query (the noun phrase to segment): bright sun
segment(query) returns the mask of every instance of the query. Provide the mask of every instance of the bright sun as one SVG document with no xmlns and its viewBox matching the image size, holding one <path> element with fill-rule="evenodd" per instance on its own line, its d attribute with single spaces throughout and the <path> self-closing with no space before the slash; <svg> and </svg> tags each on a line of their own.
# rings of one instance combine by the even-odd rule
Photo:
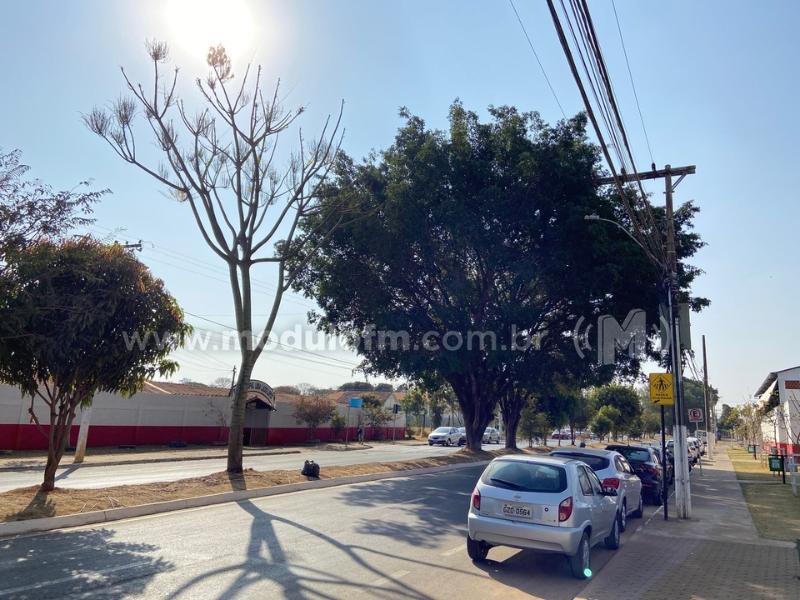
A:
<svg viewBox="0 0 800 600">
<path fill-rule="evenodd" d="M 194 58 L 205 60 L 209 47 L 222 44 L 231 58 L 240 57 L 242 53 L 252 50 L 252 41 L 254 30 L 254 23 L 248 7 L 244 0 L 168 0 L 166 7 L 166 17 L 172 31 L 172 41 Z"/>
</svg>

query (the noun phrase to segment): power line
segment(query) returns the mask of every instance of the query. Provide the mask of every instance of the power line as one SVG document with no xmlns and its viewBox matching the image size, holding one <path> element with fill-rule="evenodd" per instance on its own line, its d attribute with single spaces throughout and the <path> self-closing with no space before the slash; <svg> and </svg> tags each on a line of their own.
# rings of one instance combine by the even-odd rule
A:
<svg viewBox="0 0 800 600">
<path fill-rule="evenodd" d="M 349 368 L 356 368 L 358 365 L 349 362 L 341 359 L 330 357 L 304 349 L 284 344 L 276 340 L 269 340 L 277 345 L 294 351 L 301 352 L 327 360 L 341 363 Z M 236 331 L 236 328 L 214 320 L 206 318 L 194 313 L 184 310 L 186 314 L 202 320 L 225 328 L 232 331 Z M 332 367 L 337 365 L 328 365 Z"/>
<path fill-rule="evenodd" d="M 515 14 L 524 35 L 532 52 L 555 101 L 559 108 L 564 119 L 567 118 L 564 110 L 560 102 L 535 48 L 513 1 L 514 0 L 508 0 Z"/>
<path fill-rule="evenodd" d="M 640 104 L 637 92 L 623 35 L 615 3 L 615 0 L 612 0 L 612 6 L 623 51 L 631 85 L 637 108 L 649 155 L 652 163 L 655 163 L 651 146 Z"/>
</svg>

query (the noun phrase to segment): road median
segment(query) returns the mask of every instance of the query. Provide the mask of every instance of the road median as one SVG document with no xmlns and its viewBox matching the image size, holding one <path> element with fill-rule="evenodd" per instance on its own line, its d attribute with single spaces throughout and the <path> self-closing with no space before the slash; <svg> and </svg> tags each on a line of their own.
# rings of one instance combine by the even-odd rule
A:
<svg viewBox="0 0 800 600">
<path fill-rule="evenodd" d="M 97 489 L 72 489 L 58 488 L 50 492 L 42 492 L 36 486 L 16 489 L 0 494 L 0 537 L 99 523 L 141 516 L 311 489 L 322 488 L 403 476 L 430 473 L 485 464 L 494 457 L 495 453 L 462 451 L 453 455 L 412 460 L 329 467 L 322 465 L 319 479 L 311 479 L 300 474 L 300 465 L 294 470 L 256 471 L 248 468 L 242 475 L 232 475 L 225 472 L 168 482 L 120 486 Z"/>
</svg>

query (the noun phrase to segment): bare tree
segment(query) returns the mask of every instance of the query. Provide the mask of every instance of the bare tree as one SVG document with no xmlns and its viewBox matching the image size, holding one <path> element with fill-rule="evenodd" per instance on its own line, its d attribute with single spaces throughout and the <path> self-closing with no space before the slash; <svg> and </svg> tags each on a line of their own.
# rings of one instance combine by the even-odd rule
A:
<svg viewBox="0 0 800 600">
<path fill-rule="evenodd" d="M 210 48 L 207 59 L 210 71 L 206 81 L 196 80 L 203 108 L 192 115 L 176 93 L 178 70 L 165 77 L 162 65 L 168 61 L 168 47 L 162 42 L 147 42 L 147 49 L 153 68 L 152 86 L 147 88 L 122 72 L 129 95 L 116 100 L 107 111 L 96 108 L 82 118 L 89 129 L 105 140 L 122 159 L 147 173 L 165 186 L 177 200 L 188 203 L 197 226 L 205 242 L 228 267 L 241 353 L 241 362 L 232 403 L 227 468 L 229 472 L 241 472 L 246 389 L 254 367 L 272 331 L 285 292 L 291 287 L 293 276 L 286 268 L 287 261 L 301 252 L 306 260 L 314 255 L 314 250 L 325 243 L 347 212 L 340 206 L 323 208 L 318 201 L 319 193 L 342 143 L 340 127 L 343 104 L 336 119 L 328 118 L 319 136 L 309 143 L 298 129 L 298 146 L 285 167 L 280 168 L 276 159 L 277 142 L 304 110 L 284 111 L 278 98 L 279 84 L 267 96 L 261 92 L 261 67 L 252 75 L 249 65 L 238 85 L 234 84 L 232 65 L 223 47 Z M 253 332 L 252 267 L 264 263 L 275 266 L 276 288 L 265 327 L 259 332 Z M 140 111 L 165 161 L 159 165 L 148 164 L 138 151 L 134 129 Z M 319 226 L 307 232 L 300 226 L 305 218 L 316 217 Z"/>
</svg>

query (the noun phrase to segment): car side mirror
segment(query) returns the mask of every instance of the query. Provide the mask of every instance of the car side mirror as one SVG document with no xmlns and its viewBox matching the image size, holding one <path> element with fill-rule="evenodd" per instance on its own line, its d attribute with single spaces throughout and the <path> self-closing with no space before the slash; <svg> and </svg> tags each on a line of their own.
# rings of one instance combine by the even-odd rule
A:
<svg viewBox="0 0 800 600">
<path fill-rule="evenodd" d="M 611 496 L 616 497 L 618 494 L 617 490 L 611 487 L 604 487 L 603 490 L 603 495 L 606 496 Z"/>
</svg>

